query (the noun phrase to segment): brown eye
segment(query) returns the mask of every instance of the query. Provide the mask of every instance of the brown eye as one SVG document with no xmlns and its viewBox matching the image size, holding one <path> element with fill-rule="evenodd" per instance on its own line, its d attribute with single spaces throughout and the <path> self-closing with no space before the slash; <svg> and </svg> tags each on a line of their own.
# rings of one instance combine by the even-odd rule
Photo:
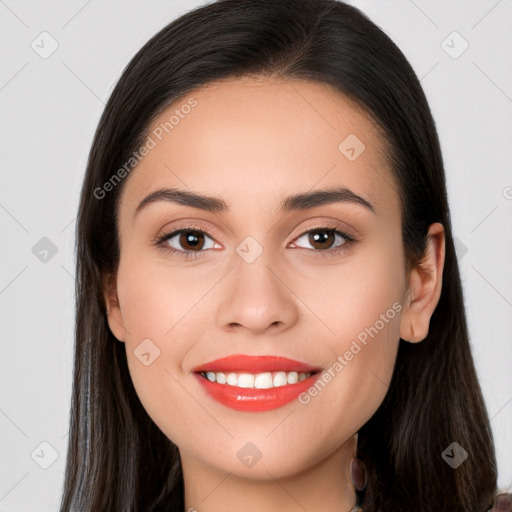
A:
<svg viewBox="0 0 512 512">
<path fill-rule="evenodd" d="M 204 234 L 198 231 L 181 231 L 179 238 L 179 242 L 182 248 L 186 250 L 202 250 L 205 240 Z"/>
<path fill-rule="evenodd" d="M 295 246 L 302 239 L 306 240 L 310 247 L 298 246 L 302 248 L 315 249 L 319 252 L 323 251 L 328 252 L 326 251 L 334 252 L 337 248 L 341 249 L 343 245 L 354 240 L 354 239 L 347 234 L 339 231 L 334 228 L 318 228 L 308 231 L 296 239 Z"/>
<path fill-rule="evenodd" d="M 334 243 L 335 235 L 334 230 L 320 230 L 316 231 L 310 231 L 308 239 L 309 243 L 315 248 L 320 249 L 328 249 Z"/>
<path fill-rule="evenodd" d="M 157 244 L 169 251 L 177 254 L 190 255 L 199 254 L 215 247 L 218 246 L 213 239 L 213 238 L 201 230 L 188 228 L 190 229 L 180 229 L 164 235 L 158 239 Z"/>
</svg>

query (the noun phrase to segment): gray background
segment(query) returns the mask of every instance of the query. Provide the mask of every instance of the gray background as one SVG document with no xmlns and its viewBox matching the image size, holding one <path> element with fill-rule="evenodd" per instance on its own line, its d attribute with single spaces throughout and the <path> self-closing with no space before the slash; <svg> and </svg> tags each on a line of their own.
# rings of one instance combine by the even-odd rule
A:
<svg viewBox="0 0 512 512">
<path fill-rule="evenodd" d="M 172 19 L 205 1 L 56 1 L 37 2 L 0 0 L 0 29 L 4 37 L 1 49 L 0 100 L 2 109 L 0 215 L 2 242 L 0 277 L 1 344 L 0 423 L 2 459 L 0 478 L 0 512 L 58 510 L 65 464 L 71 384 L 74 311 L 74 225 L 80 188 L 91 140 L 105 102 L 125 65 L 144 42 Z M 512 273 L 510 269 L 512 242 L 512 0 L 467 1 L 353 1 L 396 42 L 412 64 L 426 92 L 437 125 L 442 147 L 475 361 L 489 412 L 498 454 L 500 489 L 512 488 L 512 341 Z M 59 47 L 48 56 L 53 44 Z"/>
</svg>

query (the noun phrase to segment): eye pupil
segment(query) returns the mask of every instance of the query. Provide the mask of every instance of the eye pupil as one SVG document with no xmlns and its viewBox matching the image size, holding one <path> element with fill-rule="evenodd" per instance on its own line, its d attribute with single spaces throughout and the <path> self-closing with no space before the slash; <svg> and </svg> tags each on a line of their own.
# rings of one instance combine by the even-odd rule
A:
<svg viewBox="0 0 512 512">
<path fill-rule="evenodd" d="M 186 249 L 201 249 L 204 243 L 204 236 L 202 233 L 194 231 L 184 231 L 180 234 L 180 238 L 179 243 Z"/>
<path fill-rule="evenodd" d="M 311 232 L 310 237 L 310 241 L 311 245 L 315 247 L 320 249 L 328 247 L 334 243 L 333 236 L 334 238 L 334 234 L 333 230 L 322 230 L 316 231 Z M 320 247 L 318 247 L 314 244 L 320 244 Z"/>
</svg>

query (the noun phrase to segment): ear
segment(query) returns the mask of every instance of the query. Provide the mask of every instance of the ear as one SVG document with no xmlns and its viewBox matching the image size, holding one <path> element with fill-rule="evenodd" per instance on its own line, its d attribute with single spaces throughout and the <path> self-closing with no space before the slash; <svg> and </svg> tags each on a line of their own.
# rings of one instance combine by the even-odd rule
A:
<svg viewBox="0 0 512 512">
<path fill-rule="evenodd" d="M 434 223 L 429 226 L 427 245 L 425 254 L 421 261 L 410 272 L 406 303 L 400 322 L 400 337 L 406 341 L 419 342 L 426 338 L 428 334 L 430 319 L 439 301 L 442 285 L 442 279 L 445 256 L 445 236 L 443 224 Z"/>
<path fill-rule="evenodd" d="M 108 274 L 103 281 L 104 298 L 107 311 L 107 318 L 110 330 L 117 340 L 124 342 L 125 340 L 126 331 L 122 317 L 117 292 L 117 288 L 116 284 L 117 276 L 113 274 Z"/>
</svg>

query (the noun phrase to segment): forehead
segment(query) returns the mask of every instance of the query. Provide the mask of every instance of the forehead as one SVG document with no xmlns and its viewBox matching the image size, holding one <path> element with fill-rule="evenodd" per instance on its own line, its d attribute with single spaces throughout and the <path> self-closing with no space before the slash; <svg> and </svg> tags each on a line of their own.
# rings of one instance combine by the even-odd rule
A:
<svg viewBox="0 0 512 512">
<path fill-rule="evenodd" d="M 386 159 L 384 139 L 369 116 L 342 94 L 323 84 L 314 82 L 272 78 L 245 77 L 214 82 L 192 92 L 166 109 L 149 127 L 148 134 L 152 147 L 130 174 L 121 198 L 121 209 L 135 210 L 139 202 L 148 194 L 160 188 L 187 188 L 221 197 L 229 204 L 247 209 L 261 208 L 262 202 L 272 208 L 271 204 L 280 205 L 282 198 L 292 193 L 333 186 L 347 187 L 385 209 L 396 203 L 398 197 Z"/>
</svg>

